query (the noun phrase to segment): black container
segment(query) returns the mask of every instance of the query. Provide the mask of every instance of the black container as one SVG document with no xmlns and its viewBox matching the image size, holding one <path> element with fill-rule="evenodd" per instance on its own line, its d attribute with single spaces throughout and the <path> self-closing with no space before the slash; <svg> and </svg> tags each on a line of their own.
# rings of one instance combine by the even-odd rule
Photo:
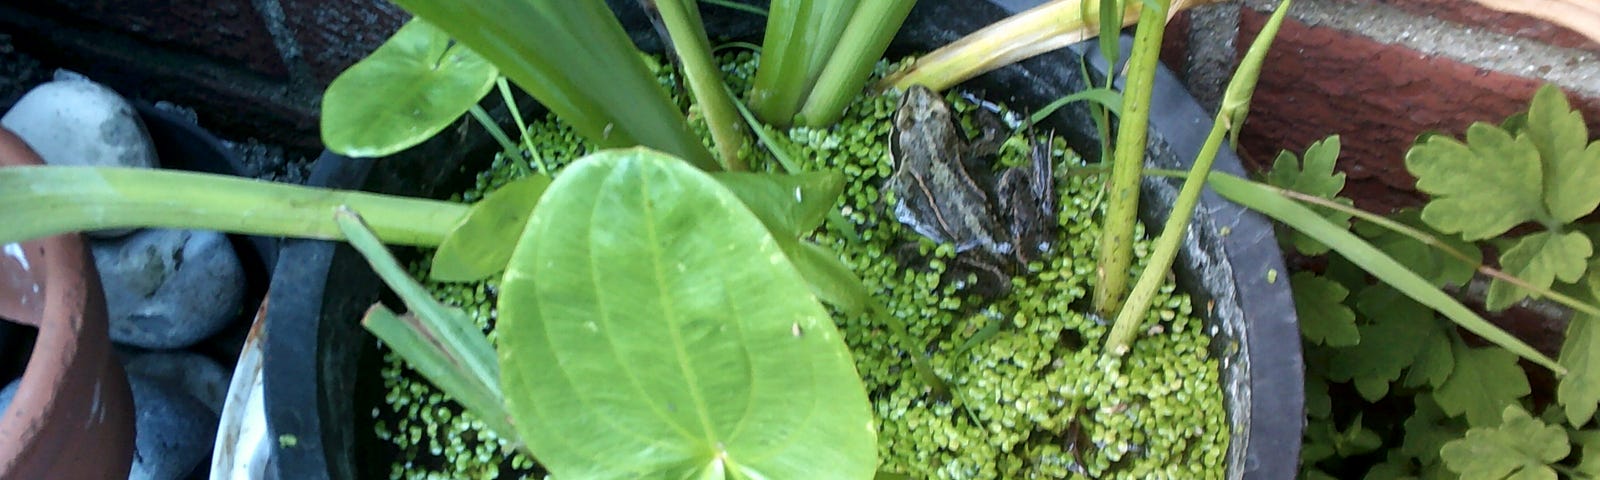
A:
<svg viewBox="0 0 1600 480">
<path fill-rule="evenodd" d="M 1208 320 L 1216 338 L 1212 349 L 1221 360 L 1233 438 L 1229 451 L 1229 478 L 1292 479 L 1297 469 L 1303 419 L 1303 372 L 1298 328 L 1281 256 L 1268 221 L 1206 191 L 1176 264 L 1180 286 L 1192 295 L 1196 305 L 1215 305 Z M 271 438 L 292 435 L 296 442 L 277 442 L 269 475 L 284 478 L 355 478 L 357 428 L 367 423 L 352 414 L 361 365 L 375 365 L 373 342 L 358 326 L 359 315 L 379 297 L 380 283 L 357 254 L 345 245 L 316 241 L 289 241 L 279 254 L 266 325 L 266 408 Z M 325 154 L 314 167 L 312 182 L 317 185 L 426 196 L 436 194 L 441 185 L 461 185 L 471 172 L 482 168 L 496 147 L 475 127 L 462 123 L 430 142 L 395 157 L 374 162 Z M 961 87 L 988 93 L 986 97 L 1016 106 L 1039 105 L 1084 88 L 1078 65 L 1093 47 L 1082 45 L 1035 58 L 970 81 Z M 1149 164 L 1164 168 L 1188 168 L 1212 122 L 1169 70 L 1159 70 L 1152 105 Z M 891 52 L 929 51 L 998 19 L 1029 2 L 1013 0 L 969 1 L 920 1 L 891 48 Z M 1098 157 L 1097 135 L 1085 108 L 1074 104 L 1046 123 L 1089 159 Z M 759 38 L 765 19 L 709 6 L 705 12 L 708 32 L 720 38 Z M 1159 226 L 1178 190 L 1176 181 L 1149 179 L 1144 184 L 1143 221 Z M 660 52 L 661 44 L 633 1 L 612 3 L 642 49 Z M 1243 169 L 1232 151 L 1223 151 L 1216 160 L 1215 170 L 1243 175 Z M 1091 61 L 1102 76 L 1105 64 Z"/>
</svg>

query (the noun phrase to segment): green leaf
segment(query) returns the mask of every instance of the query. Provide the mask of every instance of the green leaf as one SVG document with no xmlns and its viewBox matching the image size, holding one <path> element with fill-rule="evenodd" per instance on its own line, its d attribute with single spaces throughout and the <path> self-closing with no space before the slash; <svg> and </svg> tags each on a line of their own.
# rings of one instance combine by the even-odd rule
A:
<svg viewBox="0 0 1600 480">
<path fill-rule="evenodd" d="M 1600 142 L 1585 146 L 1588 140 L 1588 131 L 1581 113 L 1571 109 L 1562 91 L 1557 87 L 1547 84 L 1537 91 L 1528 110 L 1524 133 L 1537 149 L 1544 166 L 1544 177 L 1543 181 L 1545 206 L 1557 222 L 1565 223 L 1574 221 L 1595 210 L 1600 204 L 1600 166 Z"/>
<path fill-rule="evenodd" d="M 421 20 L 413 19 L 403 26 L 373 53 L 341 73 L 326 89 L 321 108 L 321 135 L 327 149 L 352 157 L 376 157 L 388 155 L 421 143 L 446 128 L 491 90 L 498 73 L 495 67 L 464 45 L 453 44 L 446 33 Z"/>
<path fill-rule="evenodd" d="M 835 252 L 799 239 L 821 225 L 843 191 L 844 179 L 838 172 L 808 172 L 788 175 L 735 172 L 719 172 L 711 175 L 736 195 L 762 222 L 778 240 L 780 248 L 804 277 L 817 297 L 848 314 L 856 314 L 865 310 L 870 292 Z"/>
<path fill-rule="evenodd" d="M 1465 144 L 1448 137 L 1436 136 L 1412 147 L 1405 157 L 1406 168 L 1417 178 L 1417 188 L 1433 196 L 1422 211 L 1422 218 L 1436 229 L 1448 233 L 1460 233 L 1468 240 L 1478 240 L 1499 235 L 1520 223 L 1544 219 L 1542 169 L 1536 148 L 1527 137 L 1514 137 L 1494 125 L 1476 123 L 1468 127 Z"/>
<path fill-rule="evenodd" d="M 716 180 L 735 194 L 768 228 L 775 236 L 798 237 L 806 234 L 821 224 L 843 193 L 844 179 L 841 173 L 828 171 L 791 174 L 764 174 L 740 172 L 720 172 L 712 175 Z"/>
<path fill-rule="evenodd" d="M 531 175 L 511 182 L 490 193 L 483 199 L 473 204 L 468 212 L 439 246 L 432 259 L 429 276 L 434 281 L 455 282 L 473 281 L 488 277 L 504 269 L 531 213 L 551 181 L 547 176 Z"/>
<path fill-rule="evenodd" d="M 1570 436 L 1573 442 L 1581 447 L 1581 456 L 1580 463 L 1574 468 L 1575 472 L 1587 475 L 1593 478 L 1600 478 L 1600 431 L 1586 430 L 1587 431 L 1572 432 Z"/>
<path fill-rule="evenodd" d="M 1600 319 L 1590 315 L 1576 314 L 1570 320 L 1558 361 L 1568 369 L 1568 374 L 1560 378 L 1556 397 L 1564 408 L 1567 421 L 1573 425 L 1584 425 L 1593 417 L 1600 402 L 1600 325 L 1595 325 Z"/>
<path fill-rule="evenodd" d="M 1433 393 L 1434 399 L 1445 413 L 1452 416 L 1465 416 L 1469 424 L 1478 427 L 1493 425 L 1498 421 L 1499 414 L 1507 407 L 1516 405 L 1519 399 L 1531 392 L 1525 373 L 1517 363 L 1517 356 L 1498 348 L 1470 348 L 1458 340 L 1454 344 L 1453 349 L 1456 353 L 1456 367 L 1448 380 Z"/>
<path fill-rule="evenodd" d="M 858 315 L 867 309 L 870 292 L 862 281 L 839 257 L 837 252 L 811 243 L 799 240 L 780 240 L 780 247 L 806 280 L 813 294 L 820 300 L 836 307 L 846 315 Z"/>
<path fill-rule="evenodd" d="M 1512 405 L 1504 409 L 1499 426 L 1474 428 L 1468 431 L 1465 438 L 1448 442 L 1440 452 L 1447 466 L 1466 480 L 1533 479 L 1557 479 L 1556 472 L 1548 465 L 1559 461 L 1569 454 L 1570 446 L 1566 433 L 1559 426 L 1549 425 L 1531 417 L 1519 407 Z"/>
<path fill-rule="evenodd" d="M 1417 478 L 1415 474 L 1416 468 L 1411 457 L 1402 454 L 1397 450 L 1391 449 L 1383 462 L 1373 466 L 1362 478 L 1366 480 L 1392 480 L 1413 479 Z"/>
<path fill-rule="evenodd" d="M 535 456 L 558 478 L 871 478 L 877 461 L 874 420 L 852 358 L 833 322 L 758 218 L 718 181 L 683 162 L 647 149 L 600 152 L 572 163 L 550 187 L 533 214 L 505 274 L 499 303 L 501 380 L 516 425 Z"/>
<path fill-rule="evenodd" d="M 1413 364 L 1421 353 L 1435 343 L 1443 342 L 1448 346 L 1448 337 L 1444 336 L 1430 311 L 1387 286 L 1375 285 L 1362 290 L 1357 296 L 1357 306 L 1372 322 L 1359 327 L 1360 343 L 1351 347 L 1335 350 L 1329 368 L 1329 378 L 1336 381 L 1352 381 L 1361 395 L 1370 402 L 1386 397 L 1391 383 L 1398 379 L 1402 371 Z"/>
<path fill-rule="evenodd" d="M 1399 449 L 1402 453 L 1416 458 L 1423 466 L 1432 466 L 1440 463 L 1440 450 L 1445 443 L 1462 437 L 1468 428 L 1461 421 L 1447 416 L 1429 395 L 1418 395 L 1413 397 L 1414 409 L 1403 425 L 1405 436 Z"/>
<path fill-rule="evenodd" d="M 1593 246 L 1585 235 L 1578 232 L 1557 233 L 1551 232 L 1538 232 L 1518 239 L 1514 245 L 1502 253 L 1500 261 L 1503 271 L 1538 287 L 1549 288 L 1556 279 L 1569 283 L 1578 281 L 1586 270 L 1589 258 L 1593 252 Z M 1491 283 L 1486 298 L 1486 306 L 1491 310 L 1499 310 L 1510 306 L 1531 293 L 1526 290 L 1497 279 Z"/>
<path fill-rule="evenodd" d="M 1329 394 L 1327 384 L 1321 376 L 1315 375 L 1304 375 L 1305 389 L 1305 408 L 1307 416 L 1314 419 L 1328 419 L 1332 413 L 1332 400 Z"/>
<path fill-rule="evenodd" d="M 1436 388 L 1445 382 L 1454 368 L 1455 357 L 1452 348 L 1452 332 L 1447 325 L 1437 320 L 1431 310 L 1388 286 L 1376 285 L 1365 289 L 1357 295 L 1356 308 L 1374 324 L 1384 324 L 1384 327 L 1369 327 L 1371 334 L 1395 337 L 1387 346 L 1413 353 L 1407 364 L 1405 385 L 1415 387 L 1425 383 Z"/>
<path fill-rule="evenodd" d="M 1292 293 L 1303 336 L 1314 343 L 1337 347 L 1357 345 L 1361 339 L 1357 330 L 1354 313 L 1342 303 L 1349 292 L 1342 285 L 1309 272 L 1296 272 L 1291 278 Z"/>
<path fill-rule="evenodd" d="M 1375 431 L 1364 428 L 1361 415 L 1359 413 L 1347 428 L 1341 430 L 1331 421 L 1322 421 L 1311 423 L 1307 428 L 1307 445 L 1303 451 L 1302 462 L 1306 464 L 1313 464 L 1332 457 L 1350 457 L 1370 452 L 1382 446 L 1382 440 Z"/>
<path fill-rule="evenodd" d="M 1462 240 L 1458 236 L 1438 232 L 1422 221 L 1419 209 L 1407 208 L 1390 215 L 1389 219 L 1417 229 L 1438 239 L 1450 248 L 1470 256 L 1470 263 L 1446 253 L 1409 236 L 1366 221 L 1358 221 L 1355 226 L 1356 231 L 1371 241 L 1373 245 L 1416 273 L 1438 286 L 1464 286 L 1476 272 L 1476 267 L 1482 263 L 1482 250 L 1473 244 Z"/>
<path fill-rule="evenodd" d="M 1340 138 L 1336 135 L 1314 143 L 1305 150 L 1303 162 L 1288 151 L 1281 151 L 1266 178 L 1266 183 L 1281 188 L 1334 201 L 1347 206 L 1353 205 L 1352 200 L 1337 196 L 1345 185 L 1345 173 L 1334 170 L 1340 149 Z M 1320 255 L 1328 252 L 1328 246 L 1291 229 L 1285 237 L 1297 250 L 1306 255 Z M 1351 214 L 1334 210 L 1319 209 L 1323 216 L 1335 224 L 1344 225 L 1348 224 Z"/>
</svg>

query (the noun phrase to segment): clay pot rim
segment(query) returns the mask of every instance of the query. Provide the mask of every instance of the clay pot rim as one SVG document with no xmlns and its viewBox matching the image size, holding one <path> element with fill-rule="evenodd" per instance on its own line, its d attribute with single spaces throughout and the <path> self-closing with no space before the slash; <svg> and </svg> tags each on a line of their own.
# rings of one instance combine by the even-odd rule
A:
<svg viewBox="0 0 1600 480">
<path fill-rule="evenodd" d="M 0 291 L 0 318 L 39 328 L 33 350 L 12 402 L 0 419 L 0 477 L 30 476 L 32 472 L 125 477 L 131 464 L 133 435 L 132 402 L 125 376 L 112 351 L 103 294 L 85 243 L 80 234 L 63 234 L 7 245 L 6 255 L 0 257 L 0 277 L 21 280 L 0 282 L 0 287 L 24 289 L 20 292 Z M 17 135 L 0 127 L 0 168 L 44 163 Z M 78 444 L 84 449 L 76 453 L 60 451 L 62 446 Z M 94 462 L 77 461 L 77 454 L 99 459 Z M 20 246 L 21 259 L 13 255 L 19 251 L 10 245 Z"/>
</svg>

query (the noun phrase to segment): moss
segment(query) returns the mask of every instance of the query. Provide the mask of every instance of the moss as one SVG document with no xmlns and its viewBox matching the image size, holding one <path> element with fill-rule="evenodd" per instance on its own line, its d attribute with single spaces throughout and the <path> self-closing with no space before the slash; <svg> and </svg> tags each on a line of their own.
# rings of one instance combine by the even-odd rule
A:
<svg viewBox="0 0 1600 480">
<path fill-rule="evenodd" d="M 1092 240 L 1099 228 L 1101 177 L 1070 172 L 1083 162 L 1058 139 L 1055 150 L 1060 230 L 1053 253 L 1015 277 L 1009 295 L 990 301 L 963 295 L 955 282 L 940 282 L 954 249 L 919 238 L 882 212 L 887 195 L 877 189 L 893 171 L 885 145 L 897 99 L 891 94 L 861 98 L 837 126 L 825 129 L 795 128 L 779 140 L 806 168 L 844 171 L 850 180 L 839 206 L 841 223 L 829 222 L 812 240 L 835 250 L 906 326 L 939 375 L 952 386 L 951 400 L 933 400 L 881 318 L 835 315 L 856 360 L 880 424 L 880 470 L 925 478 L 1220 478 L 1229 437 L 1217 363 L 1206 348 L 1210 341 L 1187 296 L 1165 284 L 1130 355 L 1117 360 L 1103 360 L 1101 346 L 1109 329 L 1104 320 L 1082 313 L 1095 281 Z M 391 355 L 385 357 L 386 404 L 374 409 L 377 437 L 405 454 L 390 471 L 394 478 L 540 478 L 544 474 L 531 459 L 506 454 L 501 442 Z M 588 152 L 592 147 L 552 117 L 531 124 L 532 143 L 552 169 Z M 464 308 L 492 335 L 495 283 L 429 285 L 441 299 Z M 538 167 L 500 157 L 459 200 L 469 201 Z M 754 56 L 742 53 L 725 58 L 724 71 L 738 92 L 754 72 Z M 1007 148 L 1000 153 L 1002 165 L 1024 164 L 1026 148 Z M 952 94 L 957 111 L 969 112 L 978 107 Z M 670 69 L 660 70 L 665 85 L 677 81 Z M 1136 251 L 1149 251 L 1141 239 Z M 910 243 L 916 254 L 902 254 Z"/>
</svg>

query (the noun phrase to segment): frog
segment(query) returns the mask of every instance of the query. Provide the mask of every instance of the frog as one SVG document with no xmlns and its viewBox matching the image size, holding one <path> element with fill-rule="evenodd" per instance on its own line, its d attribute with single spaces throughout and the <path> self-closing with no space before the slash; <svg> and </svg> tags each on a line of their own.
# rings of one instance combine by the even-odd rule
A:
<svg viewBox="0 0 1600 480">
<path fill-rule="evenodd" d="M 925 86 L 913 85 L 904 90 L 896 109 L 888 143 L 893 172 L 881 187 L 892 199 L 892 217 L 917 235 L 954 247 L 955 255 L 944 281 L 975 277 L 975 282 L 963 282 L 959 287 L 990 298 L 1009 292 L 1010 278 L 1024 266 L 1049 254 L 1056 231 L 1056 197 L 1051 156 L 1052 140 L 1028 139 L 1028 164 L 995 171 L 999 152 L 1006 139 L 1011 136 L 995 113 L 980 108 L 973 119 L 979 130 L 977 138 L 967 138 L 952 109 L 942 96 Z"/>
</svg>

